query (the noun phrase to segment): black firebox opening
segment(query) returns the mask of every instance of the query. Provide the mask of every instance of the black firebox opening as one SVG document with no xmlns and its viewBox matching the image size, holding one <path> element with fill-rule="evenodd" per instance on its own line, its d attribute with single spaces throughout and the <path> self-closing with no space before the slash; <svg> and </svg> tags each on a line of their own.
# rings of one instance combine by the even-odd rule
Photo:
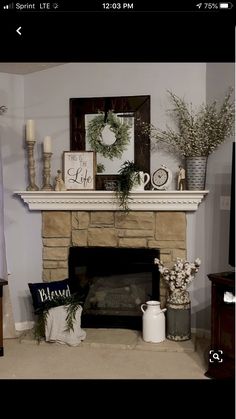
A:
<svg viewBox="0 0 236 419">
<path fill-rule="evenodd" d="M 137 330 L 141 330 L 142 326 L 142 317 L 141 304 L 149 300 L 159 300 L 159 276 L 158 265 L 154 264 L 154 257 L 159 258 L 160 254 L 159 249 L 135 248 L 88 247 L 71 247 L 69 254 L 69 269 L 70 287 L 72 292 L 78 292 L 84 296 L 83 312 L 81 318 L 81 327 L 120 328 L 127 328 Z"/>
</svg>

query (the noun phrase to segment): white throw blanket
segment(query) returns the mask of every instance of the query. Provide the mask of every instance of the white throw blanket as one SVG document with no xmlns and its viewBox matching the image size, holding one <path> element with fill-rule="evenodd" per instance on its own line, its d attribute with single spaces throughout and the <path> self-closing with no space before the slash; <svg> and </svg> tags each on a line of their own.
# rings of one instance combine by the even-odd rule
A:
<svg viewBox="0 0 236 419">
<path fill-rule="evenodd" d="M 45 328 L 45 336 L 47 342 L 56 342 L 62 344 L 67 344 L 71 346 L 75 346 L 79 345 L 81 341 L 85 339 L 86 333 L 81 327 L 81 318 L 82 308 L 83 307 L 79 306 L 76 312 L 75 319 L 73 322 L 73 326 L 74 330 L 66 330 L 67 327 L 66 322 L 67 313 L 66 306 L 56 306 L 58 307 L 51 308 L 48 313 L 47 320 Z"/>
</svg>

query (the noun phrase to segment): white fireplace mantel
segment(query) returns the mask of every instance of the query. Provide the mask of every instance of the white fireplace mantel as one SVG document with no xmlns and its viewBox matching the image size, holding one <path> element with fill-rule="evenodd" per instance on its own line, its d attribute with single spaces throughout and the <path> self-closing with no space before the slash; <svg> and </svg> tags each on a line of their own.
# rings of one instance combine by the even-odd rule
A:
<svg viewBox="0 0 236 419">
<path fill-rule="evenodd" d="M 15 191 L 14 193 L 20 196 L 23 201 L 27 204 L 30 210 L 55 211 L 109 211 L 122 210 L 113 191 L 101 191 L 97 190 L 89 191 L 85 191 Z M 131 211 L 196 211 L 203 198 L 210 192 L 206 190 L 196 191 L 175 191 L 154 191 L 134 192 L 130 194 L 130 200 L 129 207 Z"/>
</svg>

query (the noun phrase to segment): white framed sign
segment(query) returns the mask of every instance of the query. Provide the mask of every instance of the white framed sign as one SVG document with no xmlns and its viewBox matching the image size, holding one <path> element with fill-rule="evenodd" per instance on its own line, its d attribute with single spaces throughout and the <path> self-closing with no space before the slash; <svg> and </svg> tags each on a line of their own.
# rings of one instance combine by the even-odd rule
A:
<svg viewBox="0 0 236 419">
<path fill-rule="evenodd" d="M 91 190 L 95 189 L 96 162 L 96 153 L 92 151 L 81 151 L 69 152 L 65 151 L 63 157 L 63 166 L 64 178 L 65 186 L 67 190 Z"/>
</svg>

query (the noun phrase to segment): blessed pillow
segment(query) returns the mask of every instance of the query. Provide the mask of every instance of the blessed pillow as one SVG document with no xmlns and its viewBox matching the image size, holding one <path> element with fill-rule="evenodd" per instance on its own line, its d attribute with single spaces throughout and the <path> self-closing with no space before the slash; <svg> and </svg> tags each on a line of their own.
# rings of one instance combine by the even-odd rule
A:
<svg viewBox="0 0 236 419">
<path fill-rule="evenodd" d="M 33 306 L 35 310 L 42 309 L 43 306 L 48 302 L 59 297 L 62 298 L 70 297 L 71 293 L 69 285 L 69 280 L 65 278 L 65 280 L 42 283 L 28 283 L 29 288 L 31 293 L 33 302 Z"/>
</svg>

